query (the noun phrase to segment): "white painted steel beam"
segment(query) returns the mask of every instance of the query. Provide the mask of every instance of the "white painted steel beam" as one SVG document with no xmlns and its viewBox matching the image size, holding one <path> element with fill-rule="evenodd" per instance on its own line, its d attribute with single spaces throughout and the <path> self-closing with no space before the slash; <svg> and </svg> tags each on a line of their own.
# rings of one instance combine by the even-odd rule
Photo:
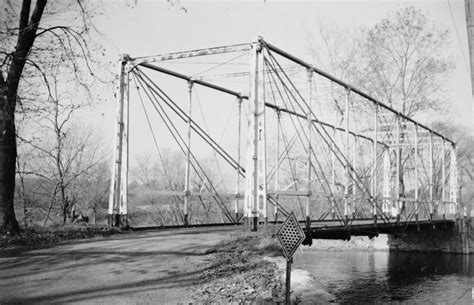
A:
<svg viewBox="0 0 474 305">
<path fill-rule="evenodd" d="M 186 152 L 185 175 L 185 182 L 184 189 L 185 193 L 184 204 L 184 226 L 188 225 L 188 212 L 190 188 L 190 178 L 191 156 L 191 145 L 192 123 L 192 104 L 193 82 L 189 80 L 188 85 L 188 114 L 186 146 Z"/>
<path fill-rule="evenodd" d="M 237 100 L 238 104 L 238 135 L 237 156 L 237 162 L 240 166 L 241 154 L 241 132 L 242 110 L 242 98 L 238 96 Z M 236 221 L 240 220 L 239 219 L 238 214 L 240 202 L 240 198 L 236 196 L 235 201 L 234 208 L 234 212 L 236 217 Z M 237 168 L 236 171 L 236 194 L 239 194 L 240 186 L 240 168 Z"/>
<path fill-rule="evenodd" d="M 377 218 L 377 199 L 376 201 L 377 193 L 377 144 L 378 116 L 378 105 L 374 105 L 374 109 L 373 126 L 374 130 L 373 131 L 372 156 L 372 175 L 371 194 L 373 197 L 373 216 Z"/>
<path fill-rule="evenodd" d="M 415 149 L 414 156 L 414 181 L 415 187 L 414 185 L 415 191 L 415 216 L 416 220 L 418 220 L 419 212 L 419 208 L 418 204 L 419 196 L 418 175 L 419 160 L 418 159 L 418 127 L 416 124 L 415 130 L 414 149 Z"/>
<path fill-rule="evenodd" d="M 255 43 L 248 43 L 244 44 L 215 47 L 209 48 L 199 49 L 188 51 L 176 52 L 157 55 L 141 57 L 137 57 L 130 60 L 133 66 L 145 63 L 157 62 L 190 58 L 204 56 L 214 55 L 226 53 L 243 52 L 250 51 L 252 46 Z"/>
<path fill-rule="evenodd" d="M 347 219 L 350 213 L 349 208 L 349 177 L 350 173 L 349 154 L 349 108 L 350 90 L 347 88 L 345 96 L 345 109 L 344 113 L 345 129 L 345 140 L 344 144 L 345 158 L 344 184 L 345 188 L 344 189 L 345 198 L 344 199 L 344 215 Z"/>
<path fill-rule="evenodd" d="M 261 214 L 266 222 L 267 220 L 267 183 L 266 176 L 267 178 L 266 159 L 266 118 L 265 95 L 265 69 L 263 49 L 261 47 L 257 49 L 257 57 L 258 55 L 257 64 L 258 71 L 257 76 L 257 86 L 256 117 L 257 123 L 256 144 L 258 145 L 257 152 L 257 204 L 258 218 Z"/>
<path fill-rule="evenodd" d="M 123 117 L 124 121 L 123 136 L 123 144 L 122 151 L 123 149 L 122 165 L 121 178 L 122 182 L 121 187 L 121 199 L 119 205 L 119 213 L 124 226 L 127 226 L 128 194 L 128 185 L 129 163 L 129 111 L 130 107 L 129 96 L 129 82 L 130 84 L 129 74 L 127 73 L 124 80 L 124 96 L 123 101 L 124 105 L 123 107 L 124 113 Z"/>
<path fill-rule="evenodd" d="M 434 173 L 433 166 L 433 141 L 432 136 L 430 133 L 429 159 L 429 207 L 430 216 L 432 219 L 433 215 L 433 171 Z"/>
<path fill-rule="evenodd" d="M 312 161 L 312 153 L 313 153 L 311 141 L 312 135 L 312 127 L 313 129 L 312 122 L 312 73 L 313 73 L 311 69 L 307 69 L 307 100 L 308 108 L 306 116 L 307 118 L 308 145 L 307 166 L 307 190 L 309 194 L 311 191 L 311 183 Z M 310 219 L 310 207 L 311 197 L 309 196 L 307 197 L 305 211 L 307 224 L 308 226 Z"/>
<path fill-rule="evenodd" d="M 119 85 L 117 98 L 116 129 L 115 139 L 114 156 L 112 167 L 112 174 L 110 188 L 108 214 L 109 212 L 109 225 L 111 226 L 120 225 L 120 214 L 127 211 L 123 209 L 123 187 L 122 180 L 124 172 L 122 166 L 124 162 L 123 157 L 124 147 L 123 143 L 125 130 L 124 113 L 125 101 L 128 97 L 128 92 L 127 88 L 128 84 L 127 62 L 125 59 L 129 57 L 123 54 L 121 64 Z"/>
</svg>

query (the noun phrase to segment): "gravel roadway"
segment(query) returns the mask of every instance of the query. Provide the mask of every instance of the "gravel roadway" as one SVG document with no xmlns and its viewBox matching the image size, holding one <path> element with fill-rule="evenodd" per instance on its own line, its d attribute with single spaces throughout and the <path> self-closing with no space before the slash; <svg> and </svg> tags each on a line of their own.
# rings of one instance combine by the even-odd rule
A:
<svg viewBox="0 0 474 305">
<path fill-rule="evenodd" d="M 191 304 L 192 289 L 204 282 L 206 252 L 209 248 L 237 231 L 242 230 L 242 227 L 218 227 L 220 228 L 175 229 L 147 232 L 137 232 L 65 243 L 44 249 L 28 251 L 6 256 L 0 257 L 0 304 L 179 304 Z"/>
</svg>

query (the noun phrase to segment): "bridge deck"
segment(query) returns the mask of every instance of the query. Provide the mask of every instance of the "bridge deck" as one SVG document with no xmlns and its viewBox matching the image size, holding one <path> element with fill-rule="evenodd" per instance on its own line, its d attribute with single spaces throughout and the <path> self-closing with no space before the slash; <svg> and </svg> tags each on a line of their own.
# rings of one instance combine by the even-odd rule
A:
<svg viewBox="0 0 474 305">
<path fill-rule="evenodd" d="M 308 231 L 303 224 L 305 233 L 307 230 L 312 239 L 350 239 L 350 236 L 366 236 L 373 237 L 382 234 L 400 234 L 409 231 L 420 230 L 430 228 L 435 229 L 442 229 L 451 228 L 455 225 L 455 220 L 444 219 L 446 220 L 423 220 L 415 221 L 385 222 L 380 222 L 374 224 L 373 220 L 358 220 L 350 221 L 347 225 L 343 224 L 339 221 L 312 222 Z"/>
<path fill-rule="evenodd" d="M 429 220 L 425 219 L 417 221 L 400 221 L 398 224 L 394 219 L 390 219 L 390 222 L 379 222 L 375 225 L 373 219 L 351 220 L 346 224 L 340 220 L 333 220 L 311 221 L 309 231 L 304 221 L 300 221 L 301 226 L 311 239 L 336 239 L 349 240 L 351 236 L 367 236 L 372 238 L 381 234 L 401 234 L 407 232 L 411 232 L 428 229 L 437 230 L 443 230 L 452 228 L 455 224 L 455 221 L 451 219 L 439 220 L 441 219 Z M 175 226 L 137 227 L 133 227 L 134 231 L 148 230 L 156 230 L 184 228 L 195 228 L 195 229 L 208 227 L 237 226 L 243 225 L 243 223 L 238 224 L 228 223 L 214 223 L 212 224 L 192 224 L 188 226 L 179 225 Z M 284 221 L 268 221 L 269 225 L 273 225 L 280 226 Z M 310 242 L 309 239 L 304 243 L 306 244 Z M 259 223 L 263 226 L 263 222 Z"/>
</svg>

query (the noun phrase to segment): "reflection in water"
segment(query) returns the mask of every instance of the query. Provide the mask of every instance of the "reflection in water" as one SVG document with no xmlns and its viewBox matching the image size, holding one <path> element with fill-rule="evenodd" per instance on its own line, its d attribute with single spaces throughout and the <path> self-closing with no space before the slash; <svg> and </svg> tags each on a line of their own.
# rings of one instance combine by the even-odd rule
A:
<svg viewBox="0 0 474 305">
<path fill-rule="evenodd" d="M 295 267 L 308 270 L 334 295 L 339 303 L 377 303 L 396 302 L 412 304 L 461 304 L 465 301 L 471 304 L 471 290 L 474 285 L 473 281 L 474 271 L 474 256 L 461 255 L 416 253 L 362 252 L 358 251 L 346 252 L 337 252 L 315 251 L 297 251 L 294 257 Z"/>
</svg>

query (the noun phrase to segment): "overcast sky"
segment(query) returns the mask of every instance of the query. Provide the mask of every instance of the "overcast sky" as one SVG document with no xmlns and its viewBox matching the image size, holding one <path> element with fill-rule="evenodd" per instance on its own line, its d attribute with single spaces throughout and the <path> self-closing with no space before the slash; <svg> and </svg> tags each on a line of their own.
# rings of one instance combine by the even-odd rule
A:
<svg viewBox="0 0 474 305">
<path fill-rule="evenodd" d="M 267 41 L 303 59 L 310 61 L 306 39 L 316 23 L 321 22 L 348 29 L 364 26 L 369 28 L 382 19 L 388 12 L 407 5 L 423 9 L 430 19 L 437 21 L 440 26 L 449 28 L 451 39 L 448 43 L 448 49 L 455 57 L 456 69 L 446 86 L 452 111 L 449 115 L 451 119 L 473 130 L 473 116 L 466 27 L 463 0 L 421 1 L 393 1 L 389 0 L 357 1 L 307 1 L 303 2 L 287 1 L 221 1 L 217 2 L 203 1 L 181 1 L 178 5 L 170 6 L 164 1 L 138 1 L 138 5 L 134 5 L 134 0 L 104 2 L 104 13 L 97 18 L 97 26 L 104 35 L 103 42 L 114 60 L 118 59 L 120 53 L 128 53 L 133 57 L 248 42 L 260 34 Z M 89 115 L 94 124 L 103 126 L 102 131 L 107 143 L 112 141 L 114 131 L 115 101 L 110 94 L 103 94 L 110 99 L 97 107 L 95 112 Z"/>
</svg>

